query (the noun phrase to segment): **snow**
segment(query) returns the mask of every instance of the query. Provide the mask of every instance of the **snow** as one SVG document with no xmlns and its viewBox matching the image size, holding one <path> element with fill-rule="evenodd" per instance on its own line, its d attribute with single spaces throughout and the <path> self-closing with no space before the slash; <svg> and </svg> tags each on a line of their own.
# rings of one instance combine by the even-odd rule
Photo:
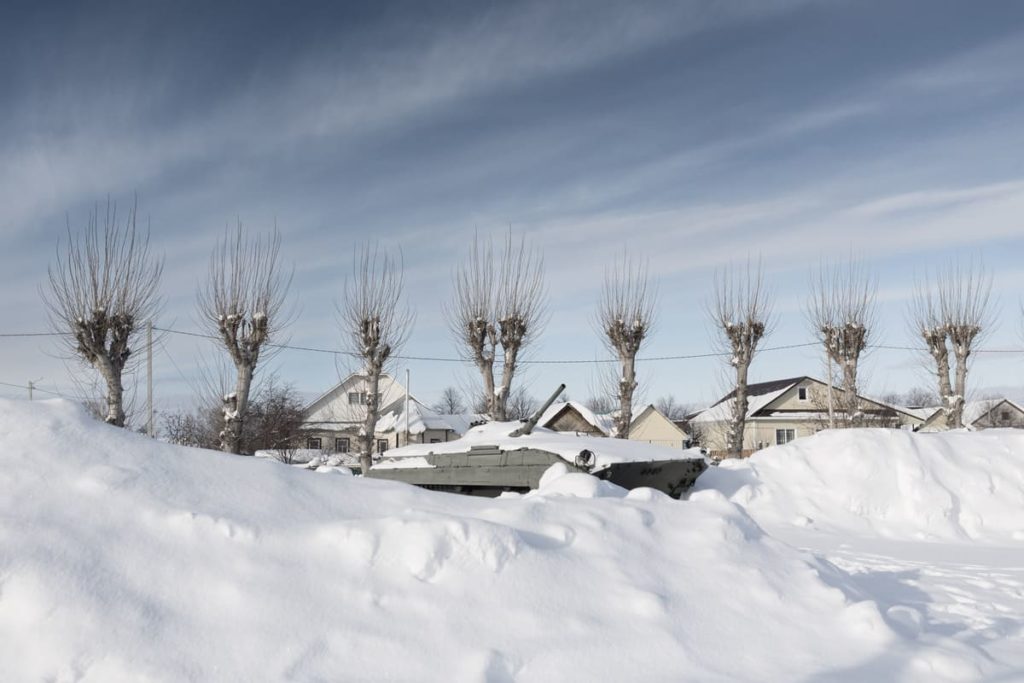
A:
<svg viewBox="0 0 1024 683">
<path fill-rule="evenodd" d="M 687 501 L 676 501 L 650 489 L 626 490 L 555 466 L 535 493 L 488 499 L 429 492 L 394 482 L 347 476 L 323 476 L 272 461 L 167 445 L 92 420 L 72 403 L 0 401 L 0 666 L 4 680 L 140 681 L 277 680 L 502 681 L 865 681 L 1013 680 L 1024 672 L 1020 637 L 1024 608 L 1020 557 L 1007 557 L 1005 548 L 958 537 L 959 564 L 925 555 L 898 562 L 885 559 L 875 538 L 863 551 L 832 535 L 834 563 L 775 538 L 757 523 L 762 507 L 748 512 L 711 487 Z M 966 451 L 1020 451 L 1016 435 L 997 434 L 981 448 L 970 446 L 979 434 L 962 434 Z M 906 588 L 908 572 L 919 578 L 921 590 Z M 998 488 L 1009 475 L 1009 468 L 992 480 Z"/>
<path fill-rule="evenodd" d="M 464 452 L 474 446 L 492 445 L 508 452 L 524 448 L 534 448 L 555 453 L 572 463 L 584 448 L 594 453 L 594 471 L 599 471 L 614 463 L 624 462 L 672 460 L 699 458 L 704 458 L 699 449 L 683 450 L 636 441 L 555 431 L 536 426 L 531 433 L 516 437 L 509 435 L 523 425 L 519 422 L 492 422 L 470 428 L 461 438 L 447 442 L 426 444 L 413 444 L 389 450 L 384 453 L 386 459 L 400 459 L 434 454 Z"/>
<path fill-rule="evenodd" d="M 688 502 L 727 499 L 740 505 L 772 536 L 822 557 L 845 572 L 851 584 L 873 599 L 895 631 L 931 650 L 903 675 L 907 680 L 930 680 L 929 666 L 952 679 L 1024 681 L 1024 431 L 1010 429 L 919 434 L 890 430 L 854 430 L 827 432 L 762 451 L 744 461 L 731 460 L 702 474 Z M 989 666 L 978 665 L 978 652 Z"/>
<path fill-rule="evenodd" d="M 759 521 L 771 524 L 797 524 L 844 535 L 898 539 L 1012 543 L 1024 543 L 1024 430 L 989 430 L 976 433 L 956 432 L 917 434 L 900 430 L 860 429 L 827 431 L 780 446 L 765 449 L 746 460 L 728 460 L 699 478 L 695 490 L 713 488 L 726 493 Z"/>
<path fill-rule="evenodd" d="M 415 399 L 410 397 L 408 427 L 409 433 L 413 435 L 420 435 L 429 430 L 449 430 L 460 435 L 465 433 L 472 423 L 485 419 L 483 415 L 470 413 L 458 414 L 441 414 L 425 406 Z M 406 432 L 405 402 L 397 402 L 395 409 L 381 414 L 376 427 L 377 433 Z"/>
</svg>

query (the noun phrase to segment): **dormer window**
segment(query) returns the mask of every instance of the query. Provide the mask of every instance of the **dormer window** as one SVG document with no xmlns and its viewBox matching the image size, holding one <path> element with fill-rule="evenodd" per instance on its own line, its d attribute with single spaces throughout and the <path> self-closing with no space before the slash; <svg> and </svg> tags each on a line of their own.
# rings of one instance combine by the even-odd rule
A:
<svg viewBox="0 0 1024 683">
<path fill-rule="evenodd" d="M 803 401 L 807 400 L 807 387 L 798 387 L 798 400 Z"/>
</svg>

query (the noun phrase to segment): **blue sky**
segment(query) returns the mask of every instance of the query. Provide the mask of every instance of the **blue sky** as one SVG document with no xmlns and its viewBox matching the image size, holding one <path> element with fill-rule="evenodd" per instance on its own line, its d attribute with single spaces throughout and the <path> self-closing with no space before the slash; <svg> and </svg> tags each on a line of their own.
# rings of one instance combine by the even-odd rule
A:
<svg viewBox="0 0 1024 683">
<path fill-rule="evenodd" d="M 1024 252 L 1024 77 L 1024 5 L 1016 2 L 787 2 L 249 3 L 5 3 L 0 12 L 0 230 L 4 235 L 2 333 L 46 329 L 37 291 L 67 216 L 80 227 L 92 202 L 138 196 L 166 265 L 164 324 L 194 330 L 194 290 L 215 239 L 238 216 L 252 229 L 281 228 L 286 260 L 296 266 L 293 292 L 300 312 L 288 335 L 294 344 L 338 347 L 334 310 L 356 241 L 372 239 L 404 251 L 411 304 L 418 314 L 408 354 L 449 357 L 456 353 L 440 315 L 454 268 L 475 232 L 499 235 L 510 226 L 544 248 L 552 314 L 534 357 L 596 359 L 603 354 L 591 322 L 604 265 L 625 247 L 649 260 L 660 291 L 658 329 L 646 355 L 696 354 L 710 348 L 703 310 L 715 267 L 761 256 L 776 294 L 777 326 L 769 345 L 800 343 L 810 336 L 802 313 L 808 271 L 822 259 L 858 252 L 879 276 L 880 342 L 910 343 L 904 316 L 916 276 L 955 257 L 982 257 L 994 275 L 1001 314 L 990 347 L 1021 347 L 1020 287 Z M 721 366 L 710 359 L 649 363 L 641 368 L 648 400 L 670 393 L 685 401 L 709 401 L 721 393 Z M 38 340 L 0 339 L 0 381 L 70 389 L 69 374 L 52 349 Z M 165 404 L 187 397 L 201 343 L 169 336 L 157 359 L 157 394 Z M 912 353 L 877 350 L 865 368 L 871 391 L 900 390 L 929 382 Z M 285 351 L 272 363 L 279 376 L 315 394 L 338 380 L 331 356 Z M 597 384 L 593 366 L 533 366 L 525 377 L 538 397 L 563 380 L 572 396 L 584 399 Z M 973 380 L 978 391 L 1024 387 L 1024 354 L 979 357 Z M 763 354 L 752 369 L 755 380 L 821 372 L 819 353 L 803 349 Z M 448 363 L 411 362 L 414 392 L 430 402 L 446 384 L 466 384 L 473 375 Z"/>
</svg>

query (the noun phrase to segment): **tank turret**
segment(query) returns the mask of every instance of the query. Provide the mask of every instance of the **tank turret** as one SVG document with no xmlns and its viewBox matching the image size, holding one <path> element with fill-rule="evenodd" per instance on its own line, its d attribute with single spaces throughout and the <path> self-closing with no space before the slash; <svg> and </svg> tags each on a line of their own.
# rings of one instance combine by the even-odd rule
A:
<svg viewBox="0 0 1024 683">
<path fill-rule="evenodd" d="M 517 437 L 530 434 L 544 413 L 565 390 L 566 386 L 563 382 L 540 408 L 524 422 L 524 424 L 508 435 L 512 437 Z"/>
</svg>

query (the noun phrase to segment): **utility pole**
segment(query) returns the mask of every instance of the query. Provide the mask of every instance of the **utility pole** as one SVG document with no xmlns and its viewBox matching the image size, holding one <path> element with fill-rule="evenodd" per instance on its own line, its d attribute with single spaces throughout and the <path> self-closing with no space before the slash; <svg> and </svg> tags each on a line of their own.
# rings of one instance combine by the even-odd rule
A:
<svg viewBox="0 0 1024 683">
<path fill-rule="evenodd" d="M 31 402 L 33 399 L 34 382 L 30 380 L 28 382 L 28 397 Z"/>
<path fill-rule="evenodd" d="M 405 414 L 405 424 L 406 446 L 410 443 L 409 413 L 410 405 L 410 372 L 407 367 L 405 371 L 406 377 Z"/>
<path fill-rule="evenodd" d="M 150 438 L 154 438 L 154 418 L 153 395 L 153 328 L 152 321 L 148 320 L 146 328 L 147 332 L 147 433 Z"/>
<path fill-rule="evenodd" d="M 829 429 L 835 429 L 834 413 L 833 390 L 833 380 L 832 357 L 826 350 L 826 354 L 828 361 L 828 393 L 829 415 Z"/>
</svg>

